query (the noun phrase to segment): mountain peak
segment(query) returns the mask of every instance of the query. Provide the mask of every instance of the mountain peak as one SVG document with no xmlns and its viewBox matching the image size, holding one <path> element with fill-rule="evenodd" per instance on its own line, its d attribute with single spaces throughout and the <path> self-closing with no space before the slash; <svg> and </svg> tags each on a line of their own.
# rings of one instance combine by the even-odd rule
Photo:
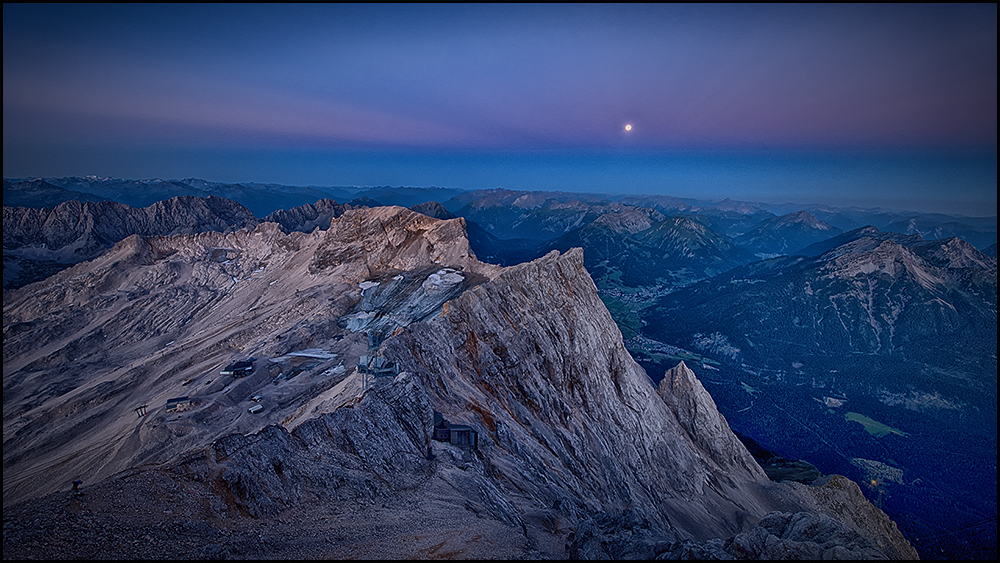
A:
<svg viewBox="0 0 1000 563">
<path fill-rule="evenodd" d="M 464 218 L 441 220 L 398 206 L 350 209 L 332 221 L 315 253 L 311 266 L 313 272 L 325 271 L 331 268 L 340 268 L 346 277 L 366 279 L 403 271 L 439 266 L 444 266 L 489 274 L 498 268 L 478 261 L 469 246 Z"/>
<path fill-rule="evenodd" d="M 411 325 L 386 342 L 386 355 L 405 370 L 420 376 L 436 410 L 452 421 L 480 429 L 480 449 L 502 475 L 502 481 L 549 506 L 576 497 L 575 503 L 589 511 L 619 511 L 629 506 L 644 513 L 659 529 L 672 529 L 683 535 L 732 534 L 737 523 L 721 515 L 740 510 L 767 511 L 737 489 L 767 484 L 767 478 L 727 428 L 706 392 L 691 397 L 661 398 L 625 348 L 620 334 L 583 265 L 583 251 L 574 249 L 562 254 L 555 250 L 534 261 L 507 268 L 491 282 L 479 285 L 448 303 L 439 317 Z M 693 438 L 679 419 L 697 417 L 690 427 L 712 420 L 712 429 L 698 429 Z M 714 446 L 719 456 L 708 456 L 698 442 L 722 441 L 725 446 Z M 714 508 L 682 509 L 682 505 L 699 497 Z M 722 496 L 703 496 L 710 488 Z M 689 395 L 681 384 L 676 392 Z"/>
<path fill-rule="evenodd" d="M 650 228 L 656 222 L 664 220 L 664 216 L 659 212 L 653 209 L 628 206 L 622 206 L 619 210 L 601 214 L 592 224 L 606 226 L 616 233 L 633 235 Z"/>
<path fill-rule="evenodd" d="M 906 246 L 890 239 L 879 239 L 864 237 L 845 244 L 823 255 L 828 262 L 822 267 L 831 276 L 842 278 L 854 278 L 858 276 L 869 276 L 876 273 L 895 279 L 908 276 L 927 290 L 945 284 L 945 275 L 940 269 L 927 262 Z"/>
<path fill-rule="evenodd" d="M 825 222 L 820 220 L 806 210 L 801 210 L 767 220 L 772 221 L 775 226 L 789 226 L 793 225 L 826 231 L 840 230 Z"/>
<path fill-rule="evenodd" d="M 310 204 L 306 204 L 289 209 L 282 209 L 275 211 L 264 217 L 263 222 L 269 222 L 278 223 L 285 232 L 299 231 L 309 232 L 317 228 L 324 230 L 328 228 L 333 218 L 341 215 L 351 206 L 338 203 L 332 199 L 324 198 Z"/>
<path fill-rule="evenodd" d="M 761 470 L 756 463 L 731 431 L 725 419 L 718 410 L 711 396 L 703 386 L 695 374 L 682 360 L 674 367 L 666 371 L 657 389 L 658 394 L 671 409 L 681 425 L 696 443 L 721 465 L 737 462 L 749 471 Z"/>
<path fill-rule="evenodd" d="M 737 237 L 736 242 L 762 257 L 773 255 L 787 254 L 842 233 L 842 230 L 818 219 L 809 212 L 804 210 L 766 219 L 754 229 Z"/>
<path fill-rule="evenodd" d="M 432 217 L 439 219 L 453 219 L 457 217 L 445 208 L 442 204 L 436 201 L 431 201 L 419 204 L 409 207 L 410 210 Z"/>
<path fill-rule="evenodd" d="M 951 269 L 972 268 L 979 268 L 986 269 L 996 267 L 996 260 L 990 258 L 966 241 L 957 237 L 951 237 L 946 239 L 927 241 L 914 246 L 915 251 L 930 262 L 938 266 Z"/>
<path fill-rule="evenodd" d="M 144 236 L 187 234 L 208 231 L 226 231 L 253 226 L 258 222 L 250 210 L 234 201 L 217 197 L 177 196 L 140 208 L 113 201 L 64 201 L 52 208 L 4 207 L 3 217 L 4 255 L 37 260 L 50 260 L 70 265 L 99 256 L 119 241 L 133 234 Z M 36 280 L 30 278 L 10 280 L 5 272 L 4 283 L 17 287 Z"/>
</svg>

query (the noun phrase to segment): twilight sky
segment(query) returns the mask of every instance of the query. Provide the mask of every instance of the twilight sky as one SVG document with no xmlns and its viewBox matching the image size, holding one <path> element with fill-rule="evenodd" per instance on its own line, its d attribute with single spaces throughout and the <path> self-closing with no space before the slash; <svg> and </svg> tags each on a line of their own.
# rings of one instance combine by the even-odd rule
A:
<svg viewBox="0 0 1000 563">
<path fill-rule="evenodd" d="M 3 4 L 3 177 L 86 175 L 339 186 L 400 185 L 644 193 L 715 199 L 877 206 L 978 215 L 997 215 L 997 4 L 955 5 L 340 5 L 41 5 Z"/>
</svg>

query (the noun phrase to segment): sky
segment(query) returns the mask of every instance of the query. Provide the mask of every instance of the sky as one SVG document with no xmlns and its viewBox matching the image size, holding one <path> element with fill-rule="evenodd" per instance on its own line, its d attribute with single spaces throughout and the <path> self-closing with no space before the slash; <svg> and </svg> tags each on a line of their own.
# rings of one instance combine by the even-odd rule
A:
<svg viewBox="0 0 1000 563">
<path fill-rule="evenodd" d="M 128 178 L 200 178 L 211 181 L 323 186 L 423 186 L 661 194 L 692 198 L 871 206 L 982 216 L 997 214 L 997 4 L 788 5 L 582 4 L 290 4 L 3 4 L 3 174 L 5 178 L 97 175 Z"/>
</svg>

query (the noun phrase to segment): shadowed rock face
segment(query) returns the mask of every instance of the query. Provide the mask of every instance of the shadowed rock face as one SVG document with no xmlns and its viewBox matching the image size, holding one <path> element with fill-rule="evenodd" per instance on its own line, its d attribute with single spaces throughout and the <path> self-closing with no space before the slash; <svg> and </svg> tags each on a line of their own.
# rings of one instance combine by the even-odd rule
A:
<svg viewBox="0 0 1000 563">
<path fill-rule="evenodd" d="M 834 553 L 873 557 L 905 542 L 865 499 L 843 487 L 824 496 L 807 487 L 771 484 L 739 443 L 692 372 L 678 365 L 657 391 L 629 354 L 576 249 L 503 270 L 479 263 L 469 251 L 462 219 L 442 221 L 400 208 L 349 209 L 324 232 L 283 234 L 273 223 L 250 232 L 126 240 L 100 259 L 58 275 L 52 287 L 13 294 L 4 304 L 5 495 L 35 500 L 5 509 L 4 554 L 11 557 L 58 556 L 172 557 L 217 556 L 292 558 L 407 557 L 530 558 L 681 554 L 700 550 L 773 556 L 772 538 L 816 545 L 781 548 L 791 556 Z M 339 354 L 358 354 L 340 321 L 366 305 L 382 319 L 406 319 L 378 329 L 388 335 L 378 352 L 402 370 L 353 394 L 337 390 L 361 376 L 299 375 L 284 381 L 263 370 L 233 384 L 213 383 L 224 349 L 262 361 L 299 347 L 336 346 Z M 37 499 L 30 486 L 71 480 L 64 455 L 94 467 L 86 494 L 67 512 L 60 492 Z M 477 449 L 466 449 L 432 440 L 435 411 L 478 432 Z M 151 396 L 159 400 L 183 394 L 203 398 L 191 414 L 136 416 L 130 409 Z M 435 315 L 398 296 L 431 295 L 460 271 L 464 290 Z M 802 513 L 841 519 L 821 534 L 798 533 Z M 247 396 L 263 393 L 268 410 L 257 418 L 247 414 Z M 50 327 L 62 327 L 45 341 L 45 354 L 31 346 Z M 76 378 L 68 390 L 56 388 L 70 366 Z M 425 272 L 420 284 L 391 283 Z M 121 542 L 120 536 L 151 538 L 145 542 Z M 394 316 L 400 306 L 420 314 Z M 142 348 L 144 338 L 163 344 Z"/>
<path fill-rule="evenodd" d="M 856 495 L 834 499 L 832 490 L 773 486 L 733 433 L 703 386 L 683 363 L 668 372 L 657 393 L 624 348 L 620 334 L 583 267 L 582 251 L 575 249 L 562 255 L 555 252 L 531 263 L 505 269 L 494 281 L 475 287 L 447 304 L 440 317 L 407 328 L 385 343 L 386 354 L 421 378 L 434 406 L 452 419 L 481 430 L 480 449 L 500 483 L 515 491 L 522 512 L 529 506 L 553 506 L 582 524 L 609 513 L 616 535 L 628 530 L 634 540 L 612 556 L 647 554 L 638 538 L 647 537 L 654 544 L 668 539 L 701 540 L 732 537 L 775 509 L 822 512 L 832 530 L 790 540 L 814 543 L 809 548 L 782 548 L 793 558 L 807 552 L 824 554 L 838 545 L 853 557 L 915 557 L 915 553 L 887 518 L 864 500 L 856 485 L 838 477 L 837 491 L 851 483 Z M 754 557 L 774 556 L 753 543 Z M 846 506 L 857 507 L 856 521 L 843 512 Z M 853 528 L 835 521 L 845 517 Z M 878 546 L 861 536 L 878 538 Z"/>
</svg>

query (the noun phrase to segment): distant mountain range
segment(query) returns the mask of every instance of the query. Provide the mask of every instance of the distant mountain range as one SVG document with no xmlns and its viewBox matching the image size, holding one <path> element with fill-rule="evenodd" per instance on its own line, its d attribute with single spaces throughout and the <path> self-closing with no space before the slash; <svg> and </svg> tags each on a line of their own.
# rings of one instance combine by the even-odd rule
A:
<svg viewBox="0 0 1000 563">
<path fill-rule="evenodd" d="M 147 180 L 135 180 L 90 176 L 82 177 L 18 179 L 4 179 L 3 193 L 4 205 L 14 207 L 51 208 L 67 201 L 114 201 L 138 208 L 147 207 L 157 202 L 180 196 L 208 197 L 213 196 L 233 200 L 248 208 L 256 217 L 262 218 L 275 211 L 314 203 L 318 200 L 333 198 L 348 203 L 356 197 L 367 197 L 370 201 L 396 205 L 411 206 L 433 199 L 440 201 L 464 192 L 456 189 L 436 188 L 375 187 L 371 188 L 329 187 L 323 188 L 254 183 L 218 183 L 192 178 L 176 180 L 151 179 Z"/>
<path fill-rule="evenodd" d="M 4 288 L 17 287 L 40 279 L 70 265 L 95 258 L 129 235 L 160 235 L 187 234 L 210 231 L 227 231 L 254 225 L 258 222 L 251 211 L 234 201 L 213 196 L 205 197 L 179 196 L 154 203 L 143 209 L 112 201 L 85 202 L 65 201 L 52 208 L 11 207 L 5 205 L 3 210 Z"/>
<path fill-rule="evenodd" d="M 912 235 L 928 240 L 958 236 L 990 255 L 996 256 L 996 219 L 968 218 L 880 210 L 836 209 L 819 206 L 776 216 L 759 204 L 733 201 L 701 202 L 663 196 L 626 196 L 615 199 L 595 194 L 514 191 L 501 189 L 466 191 L 443 188 L 307 188 L 265 184 L 224 184 L 195 179 L 171 180 L 130 180 L 93 177 L 4 180 L 4 228 L 5 287 L 15 287 L 50 274 L 63 266 L 94 257 L 128 234 L 152 235 L 243 228 L 260 221 L 280 223 L 285 231 L 322 228 L 348 208 L 399 205 L 411 207 L 435 202 L 434 216 L 464 216 L 474 252 L 497 264 L 511 265 L 537 258 L 554 249 L 584 248 L 588 268 L 596 277 L 634 288 L 654 286 L 667 289 L 688 285 L 760 258 L 818 252 L 855 223 L 896 236 Z M 204 204 L 199 216 L 166 219 L 160 206 L 176 197 L 222 198 L 237 202 L 243 209 L 223 211 L 219 203 Z"/>
<path fill-rule="evenodd" d="M 670 287 L 682 286 L 731 269 L 754 259 L 752 255 L 735 245 L 731 239 L 689 218 L 677 216 L 653 221 L 648 212 L 638 211 L 644 208 L 633 208 L 619 213 L 609 213 L 584 226 L 569 232 L 543 245 L 539 254 L 553 249 L 563 251 L 573 247 L 583 247 L 588 268 L 595 277 L 615 279 L 621 284 L 632 287 L 662 285 Z M 630 215 L 638 216 L 639 220 L 627 222 Z M 663 217 L 657 212 L 650 210 L 659 218 Z"/>
<path fill-rule="evenodd" d="M 780 216 L 789 216 L 783 222 L 802 222 L 804 218 L 793 220 L 793 216 L 806 212 L 818 222 L 846 231 L 869 225 L 887 231 L 920 235 L 927 239 L 957 236 L 984 250 L 996 242 L 997 217 L 964 217 L 883 209 L 837 208 L 821 205 L 804 205 L 790 211 L 788 207 L 730 200 L 702 201 L 659 195 L 610 195 L 561 192 L 534 192 L 500 189 L 476 190 L 430 187 L 300 187 L 275 184 L 211 182 L 193 178 L 174 180 L 153 179 L 135 180 L 88 176 L 84 177 L 4 179 L 3 198 L 6 207 L 53 208 L 65 201 L 95 202 L 109 200 L 140 208 L 177 196 L 218 197 L 235 200 L 262 219 L 276 210 L 286 210 L 327 198 L 346 204 L 415 206 L 429 201 L 441 202 L 449 211 L 477 223 L 499 239 L 551 240 L 596 219 L 610 203 L 655 210 L 665 216 L 686 216 L 701 222 L 713 230 L 735 239 L 766 225 L 761 222 Z"/>
<path fill-rule="evenodd" d="M 793 256 L 755 262 L 667 295 L 649 311 L 650 335 L 660 340 L 692 342 L 693 334 L 720 334 L 728 344 L 741 350 L 734 357 L 757 365 L 796 353 L 836 357 L 855 354 L 900 355 L 907 359 L 953 365 L 964 356 L 978 358 L 996 354 L 996 335 L 996 261 L 959 238 L 930 241 L 879 232 L 865 227 L 836 238 L 838 245 L 813 258 Z M 654 322 L 669 317 L 670 323 Z"/>
<path fill-rule="evenodd" d="M 828 239 L 843 232 L 842 230 L 818 219 L 805 210 L 767 219 L 761 222 L 753 229 L 735 238 L 735 243 L 761 258 L 792 254 L 797 254 L 804 246 Z"/>
</svg>

